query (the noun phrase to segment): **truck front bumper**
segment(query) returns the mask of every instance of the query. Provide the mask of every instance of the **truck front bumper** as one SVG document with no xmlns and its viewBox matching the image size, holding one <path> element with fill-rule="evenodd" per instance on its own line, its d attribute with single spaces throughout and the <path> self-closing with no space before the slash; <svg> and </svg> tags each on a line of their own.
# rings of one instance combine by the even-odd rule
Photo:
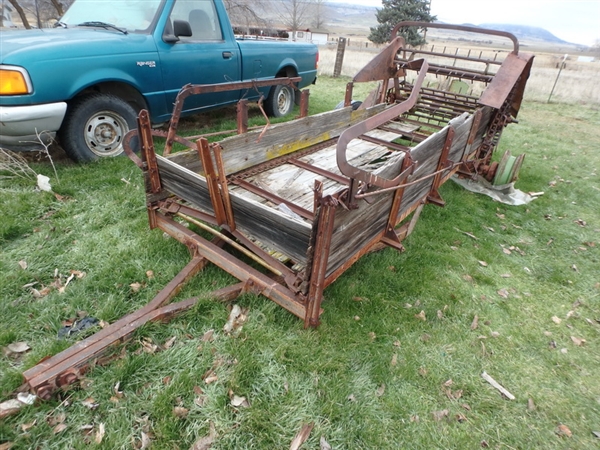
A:
<svg viewBox="0 0 600 450">
<path fill-rule="evenodd" d="M 41 141 L 46 144 L 52 141 L 61 125 L 65 115 L 67 106 L 68 105 L 64 102 L 37 105 L 19 106 L 0 106 L 0 146 L 15 151 L 40 149 L 42 145 Z"/>
</svg>

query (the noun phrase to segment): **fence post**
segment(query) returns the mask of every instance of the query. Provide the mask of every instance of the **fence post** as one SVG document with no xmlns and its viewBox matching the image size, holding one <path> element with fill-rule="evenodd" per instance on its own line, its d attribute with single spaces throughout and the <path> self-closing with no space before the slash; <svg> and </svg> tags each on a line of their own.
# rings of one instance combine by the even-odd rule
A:
<svg viewBox="0 0 600 450">
<path fill-rule="evenodd" d="M 334 67 L 333 77 L 339 77 L 341 74 L 342 67 L 345 51 L 346 45 L 346 41 L 347 41 L 345 37 L 340 37 L 338 41 L 337 51 L 336 55 L 336 59 Z"/>
<path fill-rule="evenodd" d="M 568 54 L 565 54 L 561 63 L 560 64 L 559 70 L 553 86 L 550 95 L 549 95 L 547 103 L 550 103 L 553 94 L 556 86 L 562 70 L 564 68 L 566 61 L 568 57 Z"/>
</svg>

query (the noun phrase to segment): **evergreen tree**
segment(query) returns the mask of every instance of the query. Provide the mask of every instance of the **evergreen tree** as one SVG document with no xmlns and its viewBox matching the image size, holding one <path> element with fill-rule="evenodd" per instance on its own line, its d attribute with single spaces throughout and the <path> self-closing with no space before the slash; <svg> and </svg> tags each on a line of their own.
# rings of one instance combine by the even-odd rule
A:
<svg viewBox="0 0 600 450">
<path fill-rule="evenodd" d="M 376 14 L 376 18 L 380 25 L 371 28 L 371 32 L 368 39 L 375 43 L 385 43 L 389 41 L 391 32 L 395 25 L 402 21 L 414 21 L 433 22 L 437 17 L 430 15 L 429 0 L 382 0 L 383 8 L 378 10 Z M 418 34 L 418 29 L 414 27 L 400 29 L 400 34 L 406 39 L 406 43 L 410 45 L 417 46 L 425 43 L 424 38 Z"/>
</svg>

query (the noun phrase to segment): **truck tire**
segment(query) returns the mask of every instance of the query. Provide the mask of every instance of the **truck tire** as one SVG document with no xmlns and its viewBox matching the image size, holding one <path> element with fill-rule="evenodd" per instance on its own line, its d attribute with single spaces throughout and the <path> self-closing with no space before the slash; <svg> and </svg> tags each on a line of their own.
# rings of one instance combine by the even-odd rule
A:
<svg viewBox="0 0 600 450">
<path fill-rule="evenodd" d="M 272 117 L 282 117 L 288 114 L 293 110 L 295 102 L 295 93 L 294 89 L 286 85 L 278 85 L 272 87 L 268 97 L 265 102 L 265 110 L 267 114 Z"/>
<path fill-rule="evenodd" d="M 59 133 L 60 143 L 68 156 L 76 162 L 88 162 L 96 160 L 102 157 L 116 156 L 123 153 L 122 141 L 125 135 L 130 129 L 137 128 L 137 115 L 135 110 L 126 102 L 120 98 L 110 94 L 94 93 L 75 100 L 69 107 Z"/>
</svg>

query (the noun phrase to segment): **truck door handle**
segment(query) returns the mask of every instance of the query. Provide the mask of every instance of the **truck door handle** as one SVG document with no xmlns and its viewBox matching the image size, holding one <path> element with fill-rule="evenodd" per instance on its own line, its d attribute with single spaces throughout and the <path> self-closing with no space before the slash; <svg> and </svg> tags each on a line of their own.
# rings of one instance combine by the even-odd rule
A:
<svg viewBox="0 0 600 450">
<path fill-rule="evenodd" d="M 233 57 L 233 53 L 229 51 L 225 51 L 222 53 L 222 57 L 225 59 L 231 59 Z"/>
</svg>

